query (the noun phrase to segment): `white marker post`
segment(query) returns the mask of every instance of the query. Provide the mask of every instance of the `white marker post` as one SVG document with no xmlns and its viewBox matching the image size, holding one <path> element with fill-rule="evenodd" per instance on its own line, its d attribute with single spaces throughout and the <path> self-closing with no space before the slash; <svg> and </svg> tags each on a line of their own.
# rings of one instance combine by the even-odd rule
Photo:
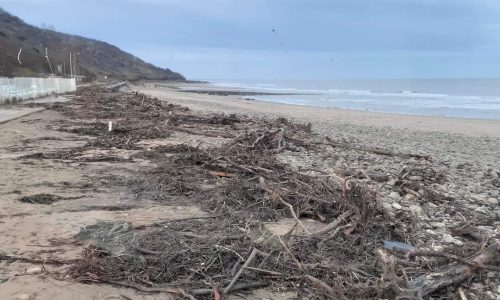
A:
<svg viewBox="0 0 500 300">
<path fill-rule="evenodd" d="M 111 132 L 112 132 L 113 128 L 112 129 L 113 124 L 112 126 L 112 121 L 109 121 L 108 126 L 108 131 Z"/>
</svg>

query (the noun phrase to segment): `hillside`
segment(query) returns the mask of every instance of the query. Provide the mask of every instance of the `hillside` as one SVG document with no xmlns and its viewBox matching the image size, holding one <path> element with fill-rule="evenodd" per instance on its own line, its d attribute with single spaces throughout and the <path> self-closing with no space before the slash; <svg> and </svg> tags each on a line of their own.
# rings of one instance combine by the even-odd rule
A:
<svg viewBox="0 0 500 300">
<path fill-rule="evenodd" d="M 107 77 L 125 80 L 172 80 L 181 81 L 186 80 L 183 76 L 168 69 L 162 69 L 146 62 L 107 43 L 83 37 L 61 33 L 52 30 L 39 28 L 28 24 L 0 8 L 0 76 L 43 76 L 51 74 L 50 66 L 45 56 L 46 47 L 54 74 L 59 75 L 70 74 L 69 61 L 70 53 L 78 53 L 76 60 L 77 75 L 85 75 L 87 80 L 101 79 Z M 21 47 L 21 66 L 17 58 Z"/>
</svg>

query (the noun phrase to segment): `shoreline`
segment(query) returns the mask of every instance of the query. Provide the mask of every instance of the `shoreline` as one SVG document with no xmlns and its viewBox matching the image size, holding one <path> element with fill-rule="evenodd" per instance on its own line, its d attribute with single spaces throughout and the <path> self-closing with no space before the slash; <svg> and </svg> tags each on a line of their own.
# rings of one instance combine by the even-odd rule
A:
<svg viewBox="0 0 500 300">
<path fill-rule="evenodd" d="M 341 94 L 330 94 L 330 90 L 325 89 L 275 88 L 229 85 L 220 84 L 216 82 L 212 82 L 197 86 L 190 86 L 189 90 L 194 92 L 204 91 L 219 92 L 222 96 L 229 91 L 237 95 L 235 92 L 239 91 L 243 95 L 253 96 L 248 100 L 254 100 L 304 106 L 324 108 L 332 108 L 383 113 L 423 116 L 431 116 L 458 119 L 500 120 L 500 116 L 484 108 L 477 107 L 477 111 L 467 106 L 455 106 L 455 101 L 460 104 L 463 98 L 469 98 L 486 97 L 487 100 L 478 101 L 478 105 L 484 101 L 493 101 L 488 98 L 497 98 L 490 95 L 472 96 L 469 94 L 440 94 L 439 92 L 431 93 L 416 91 L 393 91 L 383 92 L 375 90 L 362 90 L 358 91 L 354 90 L 333 89 L 333 91 L 337 91 Z M 412 108 L 408 106 L 398 106 L 397 101 L 391 100 L 394 95 L 408 95 L 436 95 L 449 97 L 454 100 L 448 104 L 443 102 L 435 107 L 429 107 L 423 104 L 417 108 Z M 350 98 L 350 92 L 376 93 L 372 95 L 366 94 L 366 98 Z M 358 101 L 365 102 L 380 102 L 375 105 L 362 106 L 351 104 Z M 313 98 L 294 97 L 292 96 L 315 96 L 319 99 Z M 370 98 L 377 93 L 382 93 L 375 98 Z M 288 95 L 293 97 L 272 97 L 271 96 L 284 96 Z M 432 101 L 436 100 L 440 103 L 440 98 L 433 98 Z M 424 101 L 415 97 L 415 101 Z M 344 99 L 344 92 L 346 92 L 347 98 Z M 409 99 L 399 99 L 404 102 Z M 411 107 L 413 102 L 407 104 Z M 427 98 L 424 102 L 431 101 Z"/>
<path fill-rule="evenodd" d="M 335 124 L 348 124 L 365 126 L 388 127 L 405 130 L 461 134 L 478 137 L 491 137 L 500 138 L 500 120 L 490 119 L 448 117 L 444 116 L 407 114 L 402 113 L 382 112 L 329 107 L 323 107 L 275 102 L 256 99 L 249 100 L 233 95 L 222 96 L 202 94 L 182 91 L 179 87 L 191 86 L 200 88 L 199 84 L 195 86 L 188 84 L 161 83 L 150 85 L 134 85 L 132 88 L 159 98 L 168 97 L 172 101 L 190 106 L 194 109 L 233 113 L 265 114 L 271 116 L 283 116 L 302 121 L 317 123 L 325 122 Z M 229 91 L 237 91 L 237 89 L 229 89 Z"/>
<path fill-rule="evenodd" d="M 304 104 L 288 103 L 272 101 L 261 99 L 244 99 L 242 100 L 265 102 L 281 104 L 285 105 L 300 106 L 308 107 L 313 108 L 327 109 L 342 110 L 353 112 L 353 113 L 358 112 L 373 113 L 377 114 L 398 115 L 410 116 L 421 117 L 429 117 L 447 119 L 458 120 L 456 121 L 465 120 L 488 121 L 496 122 L 500 123 L 500 119 L 477 118 L 473 117 L 455 117 L 443 115 L 420 114 L 412 113 L 399 112 L 379 111 L 364 109 L 343 108 L 339 107 L 331 106 L 324 106 Z M 306 95 L 304 94 L 288 94 L 291 95 Z"/>
</svg>

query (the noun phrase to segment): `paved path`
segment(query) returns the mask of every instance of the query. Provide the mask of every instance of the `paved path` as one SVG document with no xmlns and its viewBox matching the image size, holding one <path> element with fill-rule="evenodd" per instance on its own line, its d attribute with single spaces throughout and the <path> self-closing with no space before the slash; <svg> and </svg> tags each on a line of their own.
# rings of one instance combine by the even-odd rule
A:
<svg viewBox="0 0 500 300">
<path fill-rule="evenodd" d="M 8 106 L 0 106 L 0 124 L 8 122 L 27 115 L 44 110 L 44 107 L 36 107 L 32 108 L 14 105 Z M 31 103 L 43 103 L 64 102 L 69 101 L 68 97 L 62 96 L 58 96 L 56 97 L 52 96 L 33 100 L 23 101 L 22 104 Z"/>
<path fill-rule="evenodd" d="M 10 121 L 39 111 L 44 110 L 44 108 L 43 107 L 31 108 L 19 108 L 21 107 L 12 108 L 8 107 L 10 108 L 0 108 L 0 124 L 5 123 Z"/>
</svg>

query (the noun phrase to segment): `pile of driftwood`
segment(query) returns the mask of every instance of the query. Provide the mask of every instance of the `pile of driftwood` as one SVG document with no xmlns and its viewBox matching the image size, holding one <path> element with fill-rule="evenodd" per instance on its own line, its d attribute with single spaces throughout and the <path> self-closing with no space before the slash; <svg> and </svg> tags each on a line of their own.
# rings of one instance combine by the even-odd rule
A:
<svg viewBox="0 0 500 300">
<path fill-rule="evenodd" d="M 478 246 L 473 255 L 438 252 L 416 247 L 414 220 L 389 215 L 378 205 L 376 189 L 351 175 L 326 173 L 321 170 L 298 170 L 282 162 L 279 155 L 292 155 L 297 151 L 321 151 L 321 145 L 349 148 L 353 146 L 320 139 L 311 133 L 311 125 L 296 124 L 285 119 L 270 120 L 233 115 L 196 114 L 183 107 L 175 106 L 141 94 L 113 92 L 97 89 L 81 90 L 71 105 L 53 107 L 76 119 L 77 126 L 73 131 L 97 136 L 86 147 L 112 147 L 124 149 L 142 149 L 135 142 L 147 138 L 167 138 L 175 132 L 226 138 L 224 146 L 161 146 L 141 154 L 157 163 L 158 167 L 147 174 L 149 186 L 153 181 L 158 201 L 200 205 L 211 212 L 209 217 L 171 221 L 157 227 L 133 228 L 125 224 L 99 224 L 86 230 L 85 239 L 95 242 L 71 268 L 71 276 L 82 282 L 106 283 L 134 288 L 146 292 L 164 292 L 191 299 L 200 297 L 219 299 L 233 292 L 267 286 L 273 289 L 297 291 L 299 298 L 320 299 L 396 298 L 403 299 L 421 299 L 431 294 L 445 296 L 465 280 L 484 270 L 498 271 L 500 242 L 494 241 Z M 295 224 L 285 234 L 274 234 L 267 225 L 284 218 L 292 219 Z M 358 149 L 383 155 L 394 155 L 426 160 L 425 156 L 392 153 L 384 149 Z M 313 230 L 304 222 L 308 218 L 324 224 L 321 229 Z M 115 132 L 106 132 L 109 119 L 117 123 Z"/>
</svg>

